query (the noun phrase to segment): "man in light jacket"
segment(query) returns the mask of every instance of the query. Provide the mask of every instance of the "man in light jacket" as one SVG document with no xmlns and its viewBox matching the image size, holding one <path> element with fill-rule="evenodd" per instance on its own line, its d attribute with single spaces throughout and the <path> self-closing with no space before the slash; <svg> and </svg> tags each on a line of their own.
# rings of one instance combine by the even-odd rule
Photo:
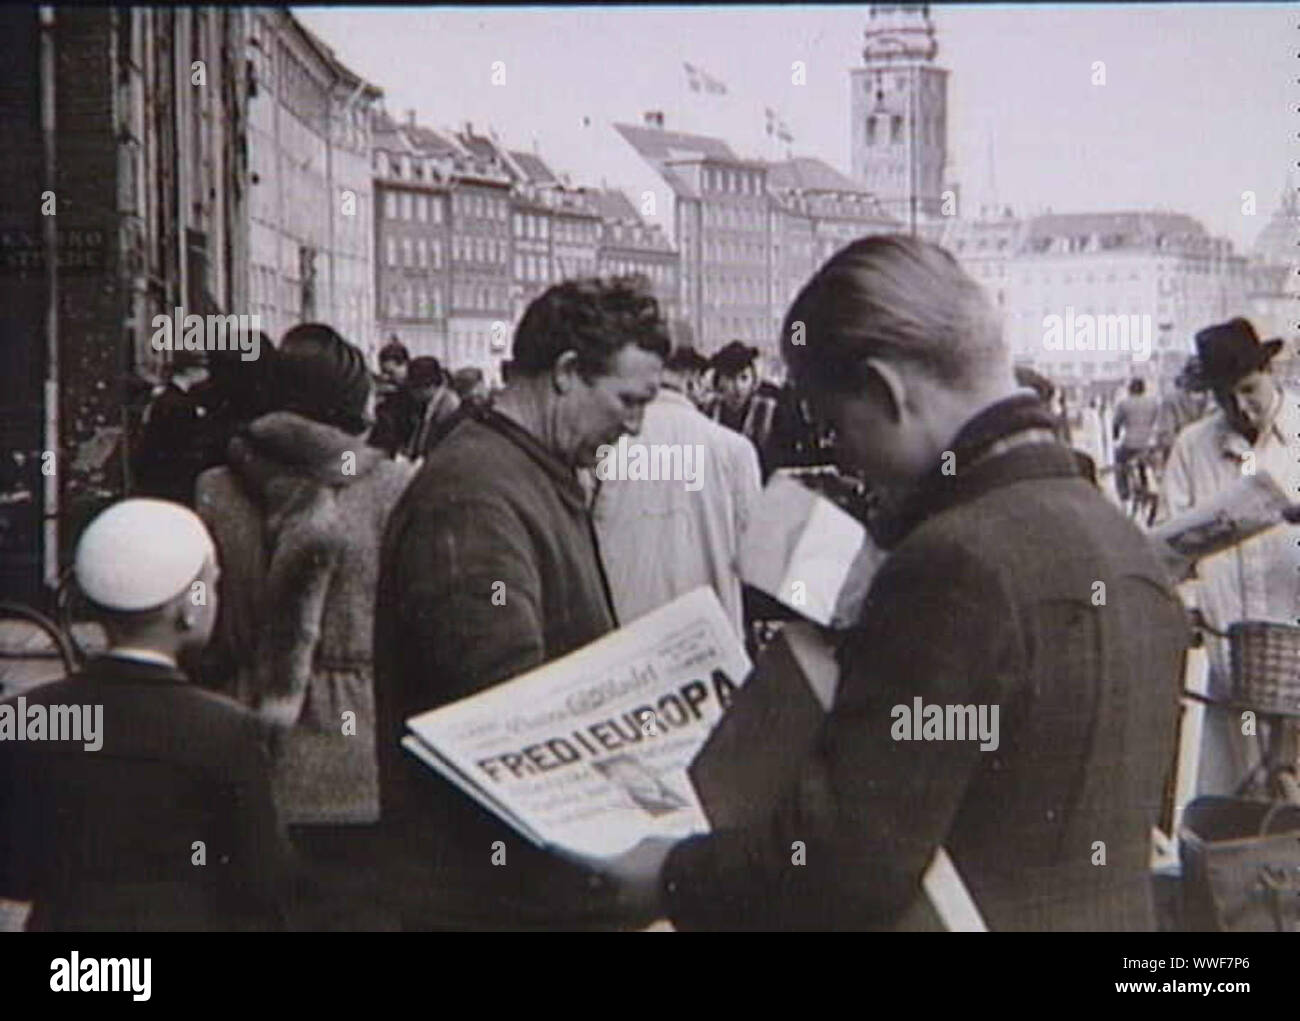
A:
<svg viewBox="0 0 1300 1021">
<path fill-rule="evenodd" d="M 743 435 L 715 423 L 699 412 L 687 395 L 687 375 L 693 363 L 689 353 L 678 350 L 666 360 L 660 392 L 647 408 L 641 430 L 635 440 L 622 440 L 619 447 L 610 446 L 594 470 L 599 487 L 594 506 L 594 517 L 619 619 L 627 623 L 701 585 L 711 585 L 743 641 L 744 633 L 741 586 L 736 564 L 740 539 L 761 486 L 758 456 L 752 442 Z M 635 460 L 653 469 L 653 474 L 628 470 Z"/>
</svg>

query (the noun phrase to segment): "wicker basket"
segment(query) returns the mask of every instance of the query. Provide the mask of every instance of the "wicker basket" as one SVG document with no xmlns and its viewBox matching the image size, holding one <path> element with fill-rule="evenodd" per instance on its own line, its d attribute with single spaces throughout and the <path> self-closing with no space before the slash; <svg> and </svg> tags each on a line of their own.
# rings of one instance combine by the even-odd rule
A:
<svg viewBox="0 0 1300 1021">
<path fill-rule="evenodd" d="M 1231 624 L 1227 632 L 1230 648 L 1233 699 L 1235 703 L 1264 712 L 1300 717 L 1300 627 L 1266 621 L 1240 621 Z"/>
</svg>

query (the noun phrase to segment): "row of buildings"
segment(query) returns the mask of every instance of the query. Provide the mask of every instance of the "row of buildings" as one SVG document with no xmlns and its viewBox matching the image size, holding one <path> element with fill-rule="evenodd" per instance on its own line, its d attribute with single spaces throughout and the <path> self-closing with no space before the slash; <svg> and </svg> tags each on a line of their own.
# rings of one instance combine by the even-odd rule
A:
<svg viewBox="0 0 1300 1021">
<path fill-rule="evenodd" d="M 534 153 L 511 150 L 467 124 L 458 132 L 440 132 L 416 123 L 413 111 L 402 124 L 380 111 L 375 118 L 372 157 L 376 208 L 375 243 L 376 335 L 398 338 L 415 354 L 431 354 L 453 367 L 476 366 L 496 381 L 514 327 L 531 300 L 553 283 L 574 277 L 615 274 L 644 276 L 652 282 L 671 319 L 678 286 L 678 259 L 662 231 L 644 220 L 626 195 L 608 188 L 573 187 Z"/>
<path fill-rule="evenodd" d="M 672 130 L 661 111 L 591 131 L 622 157 L 617 188 L 576 185 L 535 153 L 508 147 L 490 131 L 438 130 L 387 113 L 381 89 L 359 77 L 284 8 L 6 8 L 0 15 L 0 55 L 8 72 L 0 103 L 7 144 L 0 152 L 11 186 L 0 195 L 0 321 L 7 341 L 0 350 L 0 448 L 13 459 L 55 450 L 60 470 L 32 481 L 30 513 L 0 515 L 0 580 L 55 582 L 65 537 L 96 502 L 131 486 L 123 445 L 148 384 L 159 378 L 170 356 L 150 345 L 152 317 L 176 309 L 256 314 L 272 339 L 304 319 L 328 321 L 373 356 L 391 335 L 452 368 L 478 366 L 494 382 L 526 305 L 550 284 L 576 275 L 637 273 L 652 281 L 677 340 L 710 353 L 734 338 L 759 346 L 775 367 L 782 316 L 798 288 L 829 255 L 856 236 L 912 230 L 952 250 L 1002 310 L 1017 358 L 1076 390 L 1111 387 L 1138 373 L 1166 386 L 1186 358 L 1196 328 L 1230 315 L 1248 314 L 1264 334 L 1297 340 L 1295 250 L 1300 230 L 1295 188 L 1288 190 L 1252 253 L 1241 256 L 1187 215 L 1156 210 L 1033 216 L 964 214 L 948 163 L 947 82 L 927 4 L 871 6 L 861 67 L 851 70 L 851 175 L 815 158 L 755 159 L 720 137 Z M 1075 317 L 1137 316 L 1150 326 L 1151 358 L 1136 360 L 1122 352 L 1053 349 L 1044 324 L 1067 313 Z"/>
</svg>

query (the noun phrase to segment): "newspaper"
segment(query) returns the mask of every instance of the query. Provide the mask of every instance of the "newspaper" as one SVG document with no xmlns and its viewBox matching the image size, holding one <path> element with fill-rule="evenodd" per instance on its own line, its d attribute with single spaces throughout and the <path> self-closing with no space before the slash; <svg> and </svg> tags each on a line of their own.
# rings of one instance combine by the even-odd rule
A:
<svg viewBox="0 0 1300 1021">
<path fill-rule="evenodd" d="M 874 545 L 864 525 L 837 505 L 792 477 L 777 472 L 764 489 L 742 537 L 738 560 L 742 580 L 820 625 L 838 629 L 855 625 L 871 581 L 887 555 Z"/>
<path fill-rule="evenodd" d="M 1152 529 L 1148 535 L 1169 564 L 1185 564 L 1223 551 L 1283 522 L 1283 511 L 1291 505 L 1285 492 L 1268 472 L 1262 471 L 1252 475 L 1246 475 L 1202 504 Z"/>
<path fill-rule="evenodd" d="M 599 857 L 615 856 L 650 836 L 677 838 L 710 831 L 708 822 L 686 769 L 750 672 L 751 664 L 712 588 L 702 587 L 565 657 L 464 700 L 410 718 L 402 746 L 541 847 Z"/>
</svg>

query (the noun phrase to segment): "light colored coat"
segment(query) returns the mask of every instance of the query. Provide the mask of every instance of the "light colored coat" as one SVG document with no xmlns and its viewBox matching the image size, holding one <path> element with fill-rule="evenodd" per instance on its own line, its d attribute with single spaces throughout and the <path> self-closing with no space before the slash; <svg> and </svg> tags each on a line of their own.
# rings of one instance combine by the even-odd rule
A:
<svg viewBox="0 0 1300 1021">
<path fill-rule="evenodd" d="M 1220 409 L 1184 428 L 1175 441 L 1164 473 L 1162 498 L 1164 516 L 1173 517 L 1203 503 L 1242 478 L 1245 453 L 1253 452 L 1255 471 L 1267 471 L 1294 501 L 1300 488 L 1300 406 L 1294 393 L 1282 390 L 1282 401 L 1271 428 L 1261 435 L 1253 447 L 1231 427 Z M 1224 632 L 1232 622 L 1246 619 L 1295 624 L 1300 612 L 1300 531 L 1291 525 L 1281 524 L 1233 548 L 1199 562 L 1195 578 L 1180 590 L 1187 603 L 1198 607 L 1210 626 Z M 1201 759 L 1200 793 L 1230 793 L 1252 763 L 1254 751 L 1240 735 L 1240 714 L 1211 709 L 1206 719 L 1207 733 Z M 1211 697 L 1227 695 L 1230 683 L 1229 645 L 1225 639 L 1207 636 Z"/>
<path fill-rule="evenodd" d="M 657 480 L 601 478 L 592 513 L 619 621 L 627 623 L 701 585 L 712 585 L 742 640 L 744 636 L 740 578 L 737 569 L 738 544 L 761 486 L 758 456 L 751 440 L 708 419 L 683 395 L 663 388 L 646 409 L 640 434 L 627 440 L 629 452 L 636 445 L 668 445 L 693 449 L 690 463 L 699 472 L 691 490 L 683 479 Z M 695 450 L 703 451 L 702 462 L 695 462 Z"/>
</svg>

